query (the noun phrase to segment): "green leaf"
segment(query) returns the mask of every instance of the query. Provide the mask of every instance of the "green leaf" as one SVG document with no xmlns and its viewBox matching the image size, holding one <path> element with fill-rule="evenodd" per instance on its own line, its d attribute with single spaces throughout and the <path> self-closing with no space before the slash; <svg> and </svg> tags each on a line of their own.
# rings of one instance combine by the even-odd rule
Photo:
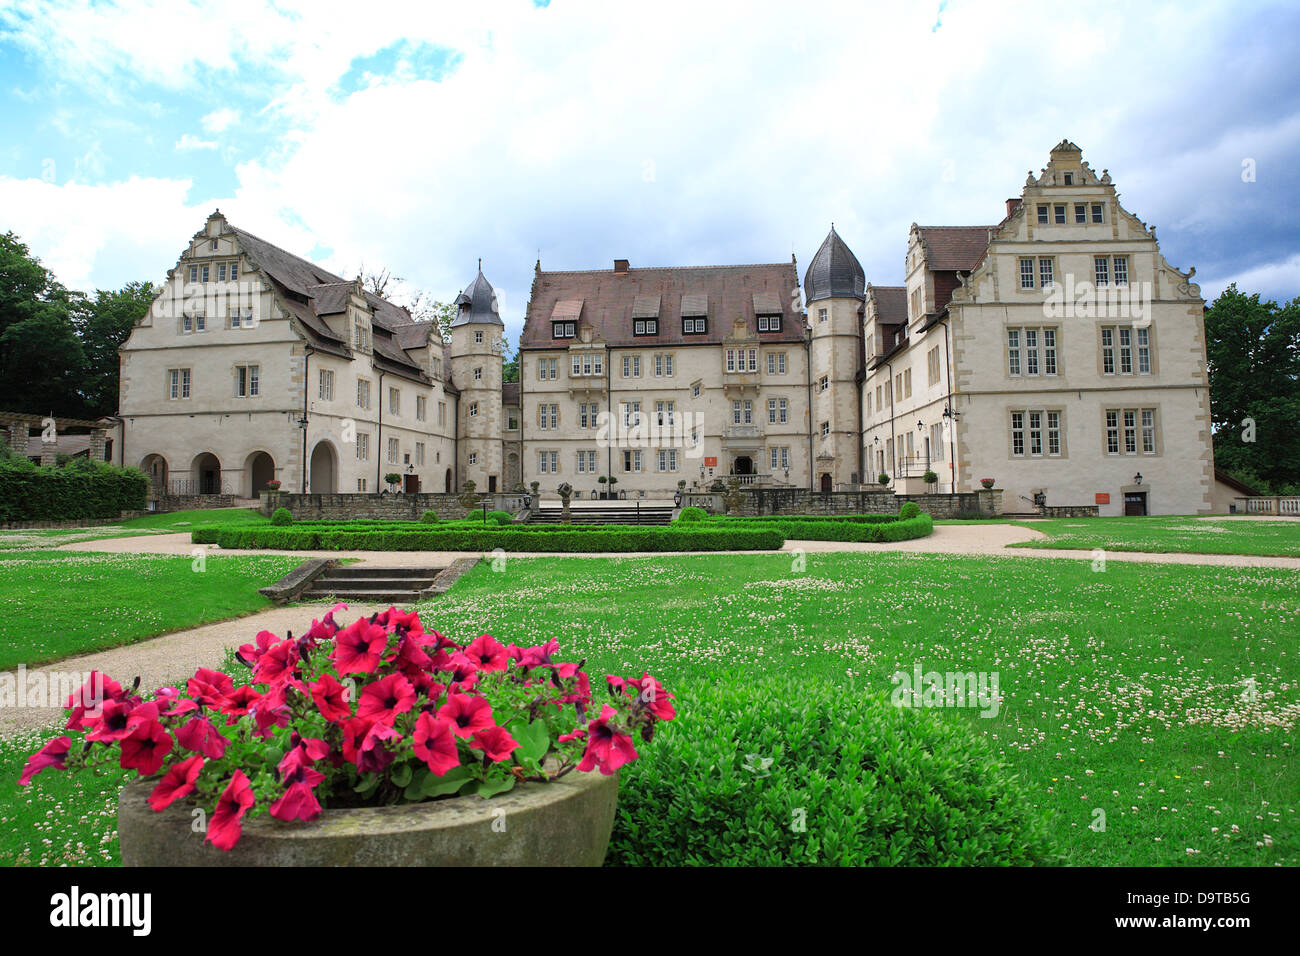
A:
<svg viewBox="0 0 1300 956">
<path fill-rule="evenodd" d="M 462 766 L 451 769 L 445 776 L 437 777 L 430 774 L 421 789 L 424 796 L 431 797 L 445 795 L 458 792 L 466 782 L 472 780 L 469 768 Z"/>
<path fill-rule="evenodd" d="M 423 791 L 424 786 L 433 775 L 426 769 L 423 768 L 414 774 L 413 778 L 406 787 L 403 794 L 404 799 L 411 802 L 415 802 L 424 799 L 425 795 Z"/>
<path fill-rule="evenodd" d="M 506 792 L 513 788 L 517 779 L 511 774 L 506 774 L 501 777 L 484 781 L 476 781 L 472 788 L 468 788 L 467 792 L 476 793 L 483 797 L 490 797 L 500 793 Z"/>
<path fill-rule="evenodd" d="M 395 767 L 391 774 L 391 779 L 393 784 L 398 787 L 406 787 L 411 781 L 413 774 L 413 767 L 411 763 L 405 762 Z"/>
<path fill-rule="evenodd" d="M 550 746 L 550 733 L 544 720 L 536 719 L 529 723 L 520 718 L 508 723 L 507 728 L 513 737 L 520 745 L 515 754 L 516 761 L 539 761 L 544 757 Z"/>
<path fill-rule="evenodd" d="M 378 786 L 380 779 L 378 775 L 373 773 L 366 776 L 352 789 L 363 797 L 368 797 Z"/>
</svg>

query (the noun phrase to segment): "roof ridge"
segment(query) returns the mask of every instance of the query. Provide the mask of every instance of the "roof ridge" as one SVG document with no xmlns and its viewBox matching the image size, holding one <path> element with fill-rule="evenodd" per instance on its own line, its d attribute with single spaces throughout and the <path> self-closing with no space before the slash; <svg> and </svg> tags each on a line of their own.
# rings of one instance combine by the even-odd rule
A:
<svg viewBox="0 0 1300 956">
<path fill-rule="evenodd" d="M 968 229 L 972 230 L 979 229 L 996 229 L 998 225 L 943 225 L 925 226 L 917 224 L 917 229 Z"/>
<path fill-rule="evenodd" d="M 715 269 L 737 269 L 767 267 L 794 267 L 792 262 L 769 262 L 767 263 L 728 264 L 667 266 L 632 267 L 625 273 L 618 274 L 629 274 L 637 272 L 694 270 Z M 588 270 L 541 270 L 540 275 L 562 275 L 615 274 L 609 269 L 592 269 Z"/>
</svg>

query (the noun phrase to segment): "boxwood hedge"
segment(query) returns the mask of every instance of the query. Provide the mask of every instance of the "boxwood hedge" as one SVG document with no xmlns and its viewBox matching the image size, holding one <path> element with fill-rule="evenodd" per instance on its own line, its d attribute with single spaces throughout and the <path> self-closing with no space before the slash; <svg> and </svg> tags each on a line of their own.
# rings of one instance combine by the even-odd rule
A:
<svg viewBox="0 0 1300 956">
<path fill-rule="evenodd" d="M 960 718 L 892 706 L 885 694 L 865 694 L 807 678 L 724 674 L 675 687 L 678 719 L 660 726 L 642 758 L 622 768 L 617 815 L 606 864 L 646 866 L 717 865 L 740 866 L 821 865 L 1026 865 L 1055 863 L 1060 859 L 1047 839 L 1047 817 L 1033 806 L 1019 782 Z"/>
<path fill-rule="evenodd" d="M 933 532 L 933 522 L 929 513 L 922 513 L 912 518 L 903 519 L 891 515 L 889 521 L 872 523 L 805 520 L 802 516 L 769 516 L 762 519 L 744 519 L 737 521 L 718 519 L 705 523 L 703 527 L 759 527 L 776 529 L 788 540 L 814 540 L 856 542 L 892 542 L 927 536 Z"/>
<path fill-rule="evenodd" d="M 450 528 L 441 524 L 430 527 L 411 524 L 405 529 L 316 529 L 299 525 L 286 528 L 196 528 L 191 533 L 193 543 L 214 543 L 225 549 L 429 551 L 459 551 L 574 552 L 776 550 L 785 542 L 780 532 L 772 528 L 735 528 L 697 529 L 619 527 L 577 530 L 563 526 L 551 526 L 546 532 L 518 530 L 514 528 Z"/>
</svg>

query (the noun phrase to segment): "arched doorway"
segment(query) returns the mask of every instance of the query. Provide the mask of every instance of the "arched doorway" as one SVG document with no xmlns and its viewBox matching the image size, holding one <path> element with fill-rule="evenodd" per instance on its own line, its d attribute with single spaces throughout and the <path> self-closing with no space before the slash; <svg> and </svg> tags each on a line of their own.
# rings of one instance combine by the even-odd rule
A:
<svg viewBox="0 0 1300 956">
<path fill-rule="evenodd" d="M 245 462 L 246 486 L 246 497 L 255 497 L 267 488 L 267 483 L 275 478 L 275 464 L 270 454 L 263 451 L 259 451 L 251 454 Z"/>
<path fill-rule="evenodd" d="M 739 456 L 734 459 L 733 468 L 733 474 L 738 475 L 749 475 L 753 474 L 753 460 L 748 456 Z"/>
<path fill-rule="evenodd" d="M 449 467 L 446 471 L 445 480 L 445 493 L 452 493 L 452 471 Z"/>
<path fill-rule="evenodd" d="M 140 468 L 150 479 L 152 493 L 156 496 L 161 496 L 167 492 L 168 466 L 165 458 L 158 454 L 149 454 L 141 461 Z"/>
<path fill-rule="evenodd" d="M 338 478 L 335 452 L 332 445 L 327 441 L 319 441 L 313 450 L 310 459 L 309 482 L 309 492 L 315 494 L 337 494 L 337 482 Z"/>
<path fill-rule="evenodd" d="M 220 461 L 214 454 L 205 452 L 197 455 L 191 466 L 189 494 L 213 495 L 221 494 L 223 486 Z"/>
<path fill-rule="evenodd" d="M 833 483 L 832 476 L 828 473 L 822 473 L 820 480 L 820 485 L 822 493 L 830 493 L 833 489 Z"/>
</svg>

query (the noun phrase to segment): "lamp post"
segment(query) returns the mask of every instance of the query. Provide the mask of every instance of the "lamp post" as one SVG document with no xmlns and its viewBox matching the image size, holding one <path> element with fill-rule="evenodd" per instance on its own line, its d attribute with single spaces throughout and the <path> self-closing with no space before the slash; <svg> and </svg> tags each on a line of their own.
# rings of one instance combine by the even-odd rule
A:
<svg viewBox="0 0 1300 956">
<path fill-rule="evenodd" d="M 1139 472 L 1134 475 L 1134 484 L 1141 487 L 1143 475 Z"/>
</svg>

